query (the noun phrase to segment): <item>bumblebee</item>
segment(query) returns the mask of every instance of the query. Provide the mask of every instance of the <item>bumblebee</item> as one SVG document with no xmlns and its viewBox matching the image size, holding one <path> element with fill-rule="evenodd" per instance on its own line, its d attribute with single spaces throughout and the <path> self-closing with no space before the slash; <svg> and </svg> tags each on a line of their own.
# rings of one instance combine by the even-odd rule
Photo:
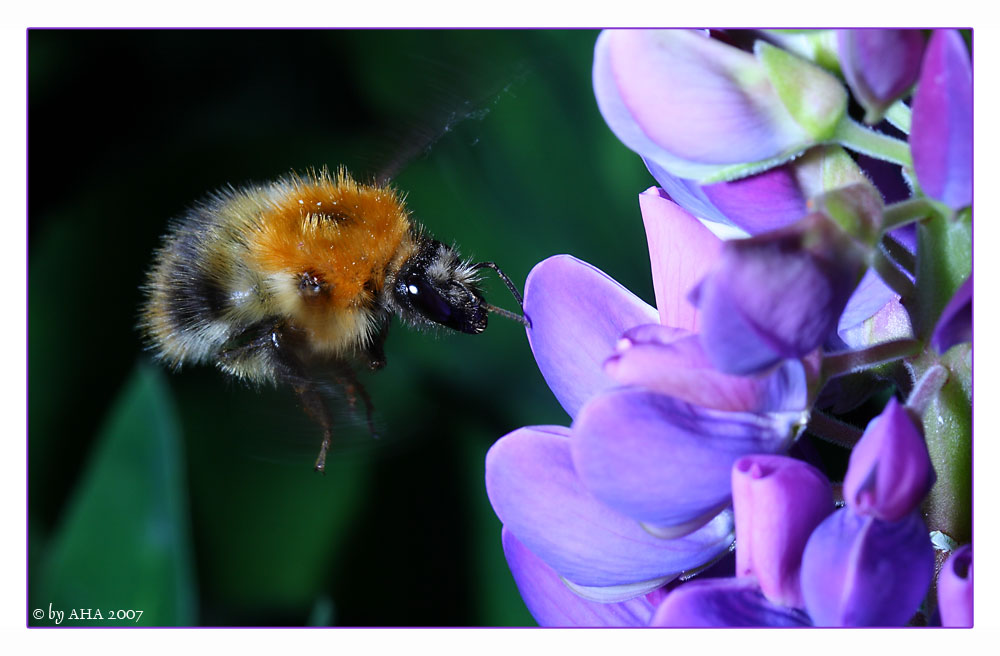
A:
<svg viewBox="0 0 1000 656">
<path fill-rule="evenodd" d="M 331 369 L 353 407 L 360 396 L 372 427 L 372 401 L 356 376 L 358 366 L 377 371 L 386 365 L 383 347 L 393 315 L 412 326 L 442 326 L 471 335 L 484 332 L 490 312 L 528 324 L 527 317 L 486 303 L 480 288 L 479 272 L 486 267 L 496 272 L 522 306 L 519 291 L 494 263 L 462 260 L 454 248 L 432 238 L 411 216 L 400 193 L 388 184 L 356 182 L 343 167 L 334 174 L 325 169 L 301 175 L 291 174 L 268 184 L 219 190 L 170 225 L 143 288 L 145 296 L 139 327 L 156 359 L 176 370 L 187 364 L 213 364 L 225 373 L 250 384 L 291 384 L 308 415 L 320 425 L 324 436 L 314 469 L 323 473 L 332 437 L 332 421 L 313 368 L 318 362 Z"/>
</svg>

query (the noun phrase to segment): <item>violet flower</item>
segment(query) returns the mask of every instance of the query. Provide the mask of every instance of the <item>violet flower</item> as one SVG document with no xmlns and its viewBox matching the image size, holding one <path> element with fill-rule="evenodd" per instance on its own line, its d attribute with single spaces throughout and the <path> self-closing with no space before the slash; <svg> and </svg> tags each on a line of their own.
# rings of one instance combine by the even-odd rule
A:
<svg viewBox="0 0 1000 656">
<path fill-rule="evenodd" d="M 682 573 L 698 570 L 727 552 L 732 542 L 729 472 L 733 461 L 748 453 L 784 451 L 800 427 L 807 394 L 806 369 L 795 360 L 758 381 L 726 376 L 708 366 L 694 332 L 700 321 L 696 309 L 679 300 L 718 253 L 719 240 L 687 213 L 651 189 L 640 199 L 649 242 L 657 298 L 667 299 L 658 310 L 649 307 L 596 268 L 566 255 L 547 259 L 534 268 L 525 286 L 525 311 L 533 323 L 528 336 L 540 370 L 557 398 L 574 419 L 572 427 L 528 427 L 502 437 L 487 454 L 486 481 L 488 496 L 508 535 L 508 562 L 534 616 L 542 623 L 565 615 L 566 597 L 547 590 L 552 577 L 536 561 L 543 563 L 578 596 L 595 602 L 622 603 L 658 588 Z M 644 379 L 647 388 L 621 387 Z"/>
<path fill-rule="evenodd" d="M 968 364 L 938 357 L 949 345 L 970 339 L 972 275 L 938 317 L 945 291 L 968 267 L 971 189 L 971 63 L 959 34 L 935 30 L 921 60 L 922 34 L 906 31 L 827 32 L 814 38 L 755 33 L 745 49 L 695 31 L 612 31 L 601 33 L 595 48 L 593 80 L 598 106 L 614 134 L 639 154 L 661 186 L 640 194 L 657 306 L 650 307 L 597 268 L 568 256 L 551 257 L 534 267 L 526 282 L 524 309 L 533 322 L 527 334 L 540 371 L 571 420 L 571 425 L 525 427 L 500 438 L 486 457 L 486 492 L 504 526 L 502 542 L 511 572 L 533 616 L 543 625 L 770 626 L 862 626 L 906 624 L 925 600 L 935 561 L 927 527 L 968 535 L 968 520 L 948 505 L 963 497 L 961 474 L 967 471 L 969 398 L 954 391 L 968 389 Z M 907 371 L 920 374 L 905 408 L 893 399 L 861 438 L 810 408 L 822 396 L 825 408 L 853 408 L 881 381 Z M 827 478 L 810 465 L 784 456 L 808 418 L 810 432 L 852 448 L 841 509 L 833 510 Z M 941 578 L 941 621 L 966 625 L 966 567 L 964 555 Z M 736 576 L 685 581 L 725 554 L 736 531 Z M 874 122 L 884 115 L 898 130 L 891 134 L 862 126 L 847 115 L 849 90 Z M 929 493 L 937 463 L 945 484 Z M 906 98 L 916 80 L 912 126 Z M 771 43 L 799 44 L 794 54 Z M 915 381 L 895 378 L 904 391 Z"/>
</svg>

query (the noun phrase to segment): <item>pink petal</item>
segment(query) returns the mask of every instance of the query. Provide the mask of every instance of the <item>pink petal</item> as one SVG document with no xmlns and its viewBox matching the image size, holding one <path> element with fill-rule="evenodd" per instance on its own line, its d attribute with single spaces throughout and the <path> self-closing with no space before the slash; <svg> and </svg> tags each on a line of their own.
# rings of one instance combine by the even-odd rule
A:
<svg viewBox="0 0 1000 656">
<path fill-rule="evenodd" d="M 700 222 L 667 197 L 659 188 L 652 187 L 638 196 L 648 242 L 657 307 L 662 325 L 698 332 L 700 314 L 688 299 L 689 292 L 706 274 L 719 257 L 722 242 Z"/>
<path fill-rule="evenodd" d="M 774 603 L 797 608 L 804 607 L 799 578 L 802 553 L 812 532 L 834 509 L 831 485 L 824 475 L 811 465 L 789 457 L 772 455 L 751 455 L 736 461 L 732 471 L 733 500 L 737 531 L 736 576 L 755 576 L 765 596 Z"/>
</svg>

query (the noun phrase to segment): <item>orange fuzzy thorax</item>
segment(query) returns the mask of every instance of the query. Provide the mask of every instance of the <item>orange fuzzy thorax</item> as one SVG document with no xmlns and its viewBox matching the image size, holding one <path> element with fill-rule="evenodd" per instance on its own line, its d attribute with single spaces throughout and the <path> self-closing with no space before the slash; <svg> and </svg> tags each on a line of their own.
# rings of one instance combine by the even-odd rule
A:
<svg viewBox="0 0 1000 656">
<path fill-rule="evenodd" d="M 310 334 L 317 350 L 338 353 L 351 348 L 357 338 L 366 341 L 374 327 L 369 309 L 383 290 L 388 273 L 397 269 L 415 248 L 408 212 L 399 194 L 390 187 L 356 183 L 342 168 L 334 177 L 326 172 L 288 179 L 274 189 L 268 206 L 260 215 L 249 248 L 255 267 L 264 274 L 267 286 L 281 313 Z M 321 291 L 313 295 L 301 293 L 297 285 L 303 278 L 321 284 Z"/>
<path fill-rule="evenodd" d="M 367 303 L 373 294 L 381 293 L 387 268 L 397 254 L 410 229 L 409 215 L 398 193 L 393 188 L 359 184 L 342 171 L 335 178 L 325 173 L 301 179 L 292 179 L 274 203 L 272 211 L 263 213 L 251 252 L 261 270 L 269 273 L 312 274 L 329 286 L 322 302 L 332 309 L 346 309 Z"/>
</svg>

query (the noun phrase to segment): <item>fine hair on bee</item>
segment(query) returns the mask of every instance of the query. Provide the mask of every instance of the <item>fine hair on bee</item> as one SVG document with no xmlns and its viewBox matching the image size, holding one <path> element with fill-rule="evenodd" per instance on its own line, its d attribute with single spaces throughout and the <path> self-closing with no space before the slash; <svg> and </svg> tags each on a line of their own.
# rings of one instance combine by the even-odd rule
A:
<svg viewBox="0 0 1000 656">
<path fill-rule="evenodd" d="M 470 335 L 484 332 L 489 312 L 529 325 L 518 289 L 495 263 L 463 261 L 454 248 L 432 238 L 412 217 L 401 194 L 388 184 L 358 182 L 343 168 L 332 174 L 326 168 L 301 175 L 292 173 L 270 183 L 218 190 L 171 223 L 145 282 L 139 327 L 154 358 L 175 370 L 190 364 L 213 364 L 228 375 L 251 384 L 289 384 L 296 392 L 306 413 L 322 427 L 323 439 L 314 469 L 323 473 L 332 437 L 332 423 L 316 368 L 331 372 L 352 408 L 361 399 L 372 431 L 372 401 L 356 374 L 358 368 L 381 369 L 386 363 L 383 347 L 393 315 L 417 327 L 443 326 Z M 488 267 L 502 279 L 518 303 L 521 315 L 485 302 L 478 273 Z"/>
</svg>

